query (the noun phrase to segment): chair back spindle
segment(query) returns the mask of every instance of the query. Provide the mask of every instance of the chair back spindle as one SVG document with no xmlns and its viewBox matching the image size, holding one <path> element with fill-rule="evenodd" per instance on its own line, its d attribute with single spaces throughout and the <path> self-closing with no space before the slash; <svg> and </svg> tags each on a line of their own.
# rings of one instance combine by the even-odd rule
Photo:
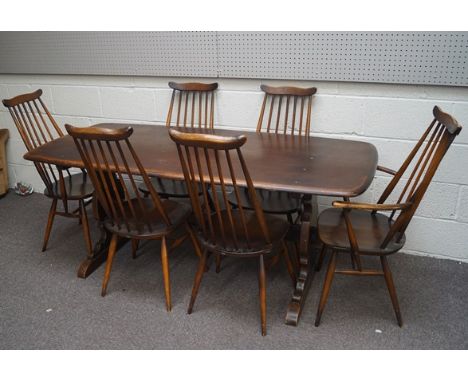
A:
<svg viewBox="0 0 468 382">
<path fill-rule="evenodd" d="M 257 232 L 259 229 L 265 245 L 271 245 L 271 240 L 263 212 L 257 198 L 249 172 L 241 151 L 241 147 L 246 141 L 246 136 L 230 137 L 218 136 L 210 134 L 196 134 L 184 132 L 171 128 L 169 132 L 172 139 L 176 144 L 182 168 L 198 226 L 205 241 L 215 248 L 223 248 L 231 252 L 247 252 L 252 246 L 250 231 L 254 228 Z M 243 192 L 239 183 L 248 190 L 253 206 L 253 211 L 247 211 L 242 206 L 240 193 Z M 234 210 L 228 200 L 229 188 L 230 185 L 238 201 L 238 208 Z M 220 193 L 212 192 L 210 201 L 209 190 L 219 189 Z M 198 196 L 198 184 L 201 184 L 202 196 Z"/>
<path fill-rule="evenodd" d="M 261 90 L 265 93 L 257 126 L 257 132 L 265 131 L 269 133 L 282 134 L 287 134 L 309 136 L 310 131 L 312 96 L 316 93 L 317 89 L 315 87 L 311 88 L 283 87 L 274 87 L 265 85 L 261 85 Z"/>
<path fill-rule="evenodd" d="M 133 131 L 132 127 L 112 129 L 95 127 L 81 128 L 65 125 L 67 131 L 73 138 L 95 189 L 99 201 L 105 213 L 119 229 L 133 235 L 137 235 L 153 231 L 151 215 L 157 213 L 168 226 L 172 225 L 161 201 L 139 159 L 129 139 Z M 149 193 L 150 198 L 145 198 L 141 195 L 135 174 L 140 175 Z"/>
<path fill-rule="evenodd" d="M 218 87 L 217 83 L 206 84 L 202 83 L 181 83 L 169 82 L 169 87 L 173 89 L 172 95 L 166 122 L 167 126 L 198 128 L 209 129 L 213 129 L 214 125 L 214 101 L 215 91 Z"/>
</svg>

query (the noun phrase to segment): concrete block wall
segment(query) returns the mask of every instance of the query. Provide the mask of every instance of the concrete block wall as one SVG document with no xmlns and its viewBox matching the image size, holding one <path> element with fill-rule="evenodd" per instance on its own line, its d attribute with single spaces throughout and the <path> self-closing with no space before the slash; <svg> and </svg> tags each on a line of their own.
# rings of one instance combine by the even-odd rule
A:
<svg viewBox="0 0 468 382">
<path fill-rule="evenodd" d="M 255 130 L 262 97 L 259 88 L 262 82 L 274 85 L 317 86 L 318 92 L 314 99 L 311 130 L 318 136 L 368 141 L 378 148 L 380 164 L 395 169 L 399 167 L 415 143 L 432 119 L 432 107 L 437 104 L 444 110 L 454 115 L 465 128 L 458 137 L 442 163 L 408 231 L 408 239 L 405 249 L 407 253 L 450 258 L 468 263 L 468 88 L 372 84 L 357 83 L 215 79 L 181 79 L 152 77 L 33 75 L 0 75 L 0 99 L 43 88 L 44 99 L 59 124 L 70 123 L 79 127 L 102 122 L 133 122 L 164 123 L 171 93 L 166 86 L 169 80 L 183 80 L 218 81 L 220 85 L 217 95 L 215 125 L 222 128 Z M 7 149 L 9 174 L 11 187 L 19 180 L 31 183 L 39 193 L 44 187 L 32 164 L 22 159 L 25 149 L 7 111 L 0 106 L 0 126 L 10 129 L 10 138 Z M 376 201 L 390 178 L 384 174 L 378 174 L 370 188 L 359 200 Z M 321 197 L 317 201 L 320 210 L 329 206 L 333 198 Z"/>
</svg>

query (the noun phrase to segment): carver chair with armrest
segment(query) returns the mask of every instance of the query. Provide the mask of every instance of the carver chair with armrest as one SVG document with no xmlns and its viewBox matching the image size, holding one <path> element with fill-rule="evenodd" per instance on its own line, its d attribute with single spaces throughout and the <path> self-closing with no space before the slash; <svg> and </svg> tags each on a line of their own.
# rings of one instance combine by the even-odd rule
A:
<svg viewBox="0 0 468 382">
<path fill-rule="evenodd" d="M 257 125 L 257 132 L 264 132 L 274 134 L 288 135 L 308 137 L 310 133 L 310 128 L 312 97 L 316 92 L 317 88 L 279 87 L 274 87 L 265 85 L 261 85 L 261 90 L 265 93 Z M 290 223 L 293 223 L 292 214 L 299 213 L 301 205 L 301 195 L 297 195 L 284 192 L 265 190 L 257 190 L 257 197 L 264 211 L 268 213 L 275 214 L 286 215 Z M 240 195 L 240 200 L 244 208 L 251 209 L 252 207 L 247 190 L 245 188 Z M 230 199 L 231 204 L 236 205 L 235 195 L 231 194 Z"/>
<path fill-rule="evenodd" d="M 43 194 L 52 199 L 52 203 L 49 213 L 43 241 L 42 251 L 46 250 L 53 224 L 55 215 L 66 217 L 77 218 L 82 225 L 87 250 L 90 255 L 92 250 L 86 207 L 90 203 L 93 192 L 93 187 L 85 170 L 81 170 L 76 174 L 71 175 L 69 168 L 59 167 L 40 162 L 33 162 L 46 187 Z M 34 92 L 17 96 L 7 100 L 3 100 L 3 105 L 7 107 L 15 124 L 28 151 L 36 148 L 64 135 L 41 98 L 42 90 L 40 89 Z M 78 201 L 78 206 L 77 210 L 70 211 L 69 201 Z M 60 200 L 63 204 L 63 211 L 57 211 L 57 205 Z"/>
<path fill-rule="evenodd" d="M 405 245 L 405 232 L 423 197 L 442 159 L 455 138 L 461 132 L 461 127 L 455 119 L 436 106 L 433 110 L 434 119 L 397 172 L 382 167 L 378 169 L 393 175 L 393 177 L 376 204 L 360 203 L 348 201 L 335 201 L 332 208 L 324 210 L 318 217 L 318 236 L 325 247 L 318 262 L 322 261 L 326 250 L 331 250 L 331 255 L 318 307 L 315 324 L 318 327 L 327 300 L 334 274 L 374 276 L 384 276 L 398 324 L 402 326 L 402 317 L 392 276 L 387 259 L 388 255 L 398 252 Z M 337 254 L 340 252 L 349 252 L 354 260 L 352 269 L 336 270 Z M 378 256 L 383 270 L 366 269 L 362 266 L 362 256 Z M 400 181 L 405 185 L 395 204 L 385 203 Z M 404 174 L 408 174 L 408 179 L 403 178 Z"/>
<path fill-rule="evenodd" d="M 169 82 L 168 85 L 173 90 L 166 121 L 166 126 L 197 128 L 201 131 L 213 129 L 214 123 L 215 92 L 218 87 L 218 83 L 181 83 Z M 160 196 L 164 198 L 189 198 L 188 193 L 184 181 L 167 179 L 156 177 L 151 177 L 152 184 Z M 148 195 L 148 191 L 143 184 L 140 188 L 145 195 Z"/>
<path fill-rule="evenodd" d="M 259 262 L 258 272 L 260 295 L 261 329 L 262 335 L 266 335 L 266 279 L 264 258 L 279 251 L 285 261 L 289 273 L 294 284 L 295 277 L 284 241 L 289 225 L 284 219 L 264 214 L 257 199 L 252 181 L 241 151 L 242 146 L 246 140 L 246 136 L 232 137 L 217 136 L 213 134 L 196 134 L 170 129 L 169 133 L 176 145 L 195 217 L 195 222 L 191 231 L 194 236 L 195 249 L 200 258 L 188 310 L 188 314 L 192 312 L 206 264 L 208 252 L 218 256 L 228 256 L 240 258 L 257 257 Z M 234 195 L 240 198 L 241 191 L 239 183 L 246 187 L 251 197 L 253 210 L 246 211 L 241 204 L 234 210 L 228 201 L 228 186 L 232 187 Z M 214 189 L 217 185 L 221 192 L 212 194 L 212 206 L 208 196 L 208 188 Z M 197 191 L 200 184 L 202 189 L 202 195 L 200 198 Z"/>
<path fill-rule="evenodd" d="M 141 240 L 161 240 L 161 260 L 167 311 L 171 311 L 171 296 L 167 239 L 179 227 L 185 224 L 187 219 L 191 212 L 190 206 L 167 199 L 161 200 L 153 186 L 128 138 L 134 133 L 131 127 L 112 129 L 95 127 L 83 128 L 78 128 L 66 125 L 67 131 L 73 138 L 94 186 L 98 200 L 106 215 L 104 227 L 112 236 L 109 248 L 102 288 L 102 297 L 106 294 L 113 261 L 116 253 L 119 237 L 131 239 L 134 247 Z M 135 175 L 141 176 L 143 182 L 149 191 L 149 197 L 143 197 L 138 189 Z"/>
</svg>

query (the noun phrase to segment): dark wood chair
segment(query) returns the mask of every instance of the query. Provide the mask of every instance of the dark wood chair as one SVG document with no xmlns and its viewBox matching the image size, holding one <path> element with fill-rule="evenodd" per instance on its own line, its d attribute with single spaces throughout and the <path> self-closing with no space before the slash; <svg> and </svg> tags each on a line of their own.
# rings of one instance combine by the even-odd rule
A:
<svg viewBox="0 0 468 382">
<path fill-rule="evenodd" d="M 308 137 L 310 133 L 310 128 L 312 97 L 316 92 L 317 88 L 276 87 L 261 85 L 261 89 L 265 94 L 257 126 L 257 132 L 265 132 L 274 134 L 295 135 Z M 257 190 L 257 196 L 265 212 L 275 214 L 286 215 L 290 223 L 293 223 L 292 214 L 299 213 L 301 205 L 301 195 L 292 194 L 283 192 L 264 190 Z M 244 208 L 252 209 L 247 190 L 244 190 L 239 197 Z M 231 204 L 236 205 L 235 196 L 231 194 L 230 199 Z"/>
<path fill-rule="evenodd" d="M 264 214 L 256 196 L 254 187 L 241 151 L 242 146 L 246 140 L 246 136 L 226 137 L 209 134 L 183 132 L 170 128 L 170 136 L 176 143 L 196 222 L 192 230 L 196 250 L 200 260 L 193 287 L 188 313 L 192 311 L 206 265 L 207 255 L 239 257 L 259 257 L 259 277 L 261 324 L 262 335 L 266 335 L 266 282 L 264 257 L 279 251 L 286 263 L 288 271 L 295 284 L 295 276 L 284 239 L 290 225 L 281 218 Z M 232 186 L 233 192 L 239 199 L 241 191 L 238 182 L 247 188 L 252 200 L 253 210 L 247 211 L 239 203 L 239 208 L 233 209 L 228 201 L 228 186 Z M 208 197 L 208 188 L 214 189 L 216 185 L 220 188 L 220 193 L 212 193 L 212 202 Z M 199 183 L 202 189 L 202 197 L 199 197 L 197 192 Z"/>
<path fill-rule="evenodd" d="M 43 243 L 42 251 L 46 250 L 55 216 L 57 215 L 66 217 L 77 218 L 82 226 L 87 250 L 90 255 L 92 251 L 92 244 L 89 229 L 86 207 L 91 201 L 93 193 L 93 187 L 85 170 L 72 175 L 68 168 L 54 166 L 47 163 L 33 162 L 46 187 L 43 194 L 52 199 L 52 203 L 49 213 Z M 38 147 L 64 135 L 41 98 L 42 90 L 40 89 L 32 93 L 25 94 L 3 101 L 3 105 L 8 109 L 28 151 Z M 69 201 L 78 201 L 78 206 L 77 210 L 70 211 Z M 57 211 L 57 203 L 62 200 L 64 211 Z"/>
<path fill-rule="evenodd" d="M 261 89 L 265 94 L 257 126 L 257 132 L 265 132 L 279 134 L 287 134 L 305 136 L 309 136 L 310 132 L 312 97 L 317 91 L 316 87 L 309 88 L 287 87 L 274 87 L 265 85 L 261 85 Z M 267 119 L 264 115 L 268 115 Z"/>
<path fill-rule="evenodd" d="M 168 85 L 173 90 L 166 121 L 166 126 L 198 128 L 201 130 L 213 129 L 214 123 L 215 92 L 218 87 L 218 83 L 181 83 L 169 82 Z M 184 181 L 173 180 L 156 177 L 152 177 L 152 184 L 160 196 L 164 198 L 188 198 L 188 193 Z M 148 196 L 148 191 L 142 186 L 141 191 Z"/>
<path fill-rule="evenodd" d="M 131 127 L 112 129 L 95 127 L 83 128 L 78 128 L 66 125 L 67 131 L 73 138 L 95 188 L 95 192 L 99 202 L 107 218 L 104 222 L 105 229 L 112 234 L 102 287 L 102 297 L 106 294 L 107 287 L 119 237 L 131 239 L 134 252 L 140 240 L 161 240 L 161 258 L 167 311 L 171 311 L 171 298 L 167 238 L 180 226 L 184 224 L 192 211 L 188 205 L 169 200 L 161 200 L 153 186 L 129 140 L 133 131 Z M 150 196 L 145 198 L 139 191 L 135 177 L 131 169 L 139 175 L 149 191 Z"/>
<path fill-rule="evenodd" d="M 384 276 L 399 326 L 403 323 L 393 279 L 386 257 L 402 249 L 405 243 L 405 232 L 423 197 L 442 159 L 456 136 L 460 133 L 461 127 L 456 120 L 436 106 L 433 110 L 434 119 L 397 172 L 383 167 L 378 169 L 394 176 L 393 177 L 376 204 L 352 202 L 348 200 L 333 202 L 333 208 L 324 210 L 318 217 L 318 237 L 324 245 L 319 260 L 320 264 L 327 250 L 331 250 L 331 255 L 317 312 L 315 324 L 318 327 L 327 299 L 334 274 L 373 276 Z M 335 270 L 338 251 L 350 253 L 353 260 L 353 269 Z M 383 270 L 366 269 L 362 266 L 362 256 L 378 256 Z M 404 184 L 403 190 L 394 204 L 385 203 L 401 180 Z M 404 174 L 408 174 L 407 179 L 403 178 Z"/>
</svg>

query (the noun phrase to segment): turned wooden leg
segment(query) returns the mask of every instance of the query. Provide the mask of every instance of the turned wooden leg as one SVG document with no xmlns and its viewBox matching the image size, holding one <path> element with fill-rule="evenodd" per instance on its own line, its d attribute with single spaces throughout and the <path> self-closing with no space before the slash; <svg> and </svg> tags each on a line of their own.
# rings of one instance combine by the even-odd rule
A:
<svg viewBox="0 0 468 382">
<path fill-rule="evenodd" d="M 281 252 L 281 254 L 286 264 L 286 267 L 293 284 L 293 288 L 295 285 L 297 280 L 296 279 L 296 273 L 293 265 L 290 258 L 288 249 L 284 241 L 282 243 L 283 248 Z"/>
<path fill-rule="evenodd" d="M 260 307 L 261 321 L 261 330 L 262 336 L 266 336 L 266 275 L 264 263 L 264 258 L 262 254 L 259 258 L 259 269 L 258 273 L 259 287 Z"/>
<path fill-rule="evenodd" d="M 139 245 L 139 240 L 137 239 L 131 239 L 132 251 L 132 258 L 135 259 L 136 259 L 137 256 L 136 255 Z"/>
<path fill-rule="evenodd" d="M 334 274 L 336 266 L 336 252 L 333 250 L 328 267 L 327 272 L 322 291 L 316 316 L 315 325 L 317 327 L 319 326 L 322 314 L 327 301 Z"/>
<path fill-rule="evenodd" d="M 46 250 L 52 227 L 55 215 L 57 204 L 57 199 L 53 199 L 51 207 L 49 212 L 47 224 L 43 242 L 42 253 Z"/>
<path fill-rule="evenodd" d="M 397 320 L 399 326 L 402 327 L 403 323 L 399 305 L 395 287 L 390 269 L 387 260 L 386 256 L 381 256 L 380 258 L 385 279 L 392 303 Z"/>
<path fill-rule="evenodd" d="M 320 271 L 323 264 L 324 259 L 326 254 L 327 248 L 325 244 L 322 244 L 322 248 L 316 264 L 315 267 L 315 271 L 318 272 Z"/>
<path fill-rule="evenodd" d="M 83 200 L 79 200 L 80 216 L 80 221 L 82 222 L 84 238 L 85 238 L 85 242 L 88 254 L 89 255 L 91 255 L 93 251 L 93 248 L 89 229 L 89 225 L 87 215 L 85 204 Z"/>
<path fill-rule="evenodd" d="M 113 262 L 116 252 L 118 240 L 118 235 L 113 233 L 109 247 L 106 265 L 103 281 L 101 294 L 103 297 L 106 295 L 107 287 L 109 280 Z"/>
<path fill-rule="evenodd" d="M 163 274 L 164 285 L 165 293 L 166 304 L 166 308 L 168 312 L 171 311 L 171 298 L 170 279 L 169 268 L 167 248 L 166 239 L 164 236 L 161 241 L 161 258 Z"/>
<path fill-rule="evenodd" d="M 205 269 L 207 253 L 205 250 L 200 257 L 198 267 L 195 278 L 194 283 L 192 290 L 191 297 L 187 313 L 191 315 L 193 308 L 198 292 L 203 275 L 205 271 Z"/>
</svg>

